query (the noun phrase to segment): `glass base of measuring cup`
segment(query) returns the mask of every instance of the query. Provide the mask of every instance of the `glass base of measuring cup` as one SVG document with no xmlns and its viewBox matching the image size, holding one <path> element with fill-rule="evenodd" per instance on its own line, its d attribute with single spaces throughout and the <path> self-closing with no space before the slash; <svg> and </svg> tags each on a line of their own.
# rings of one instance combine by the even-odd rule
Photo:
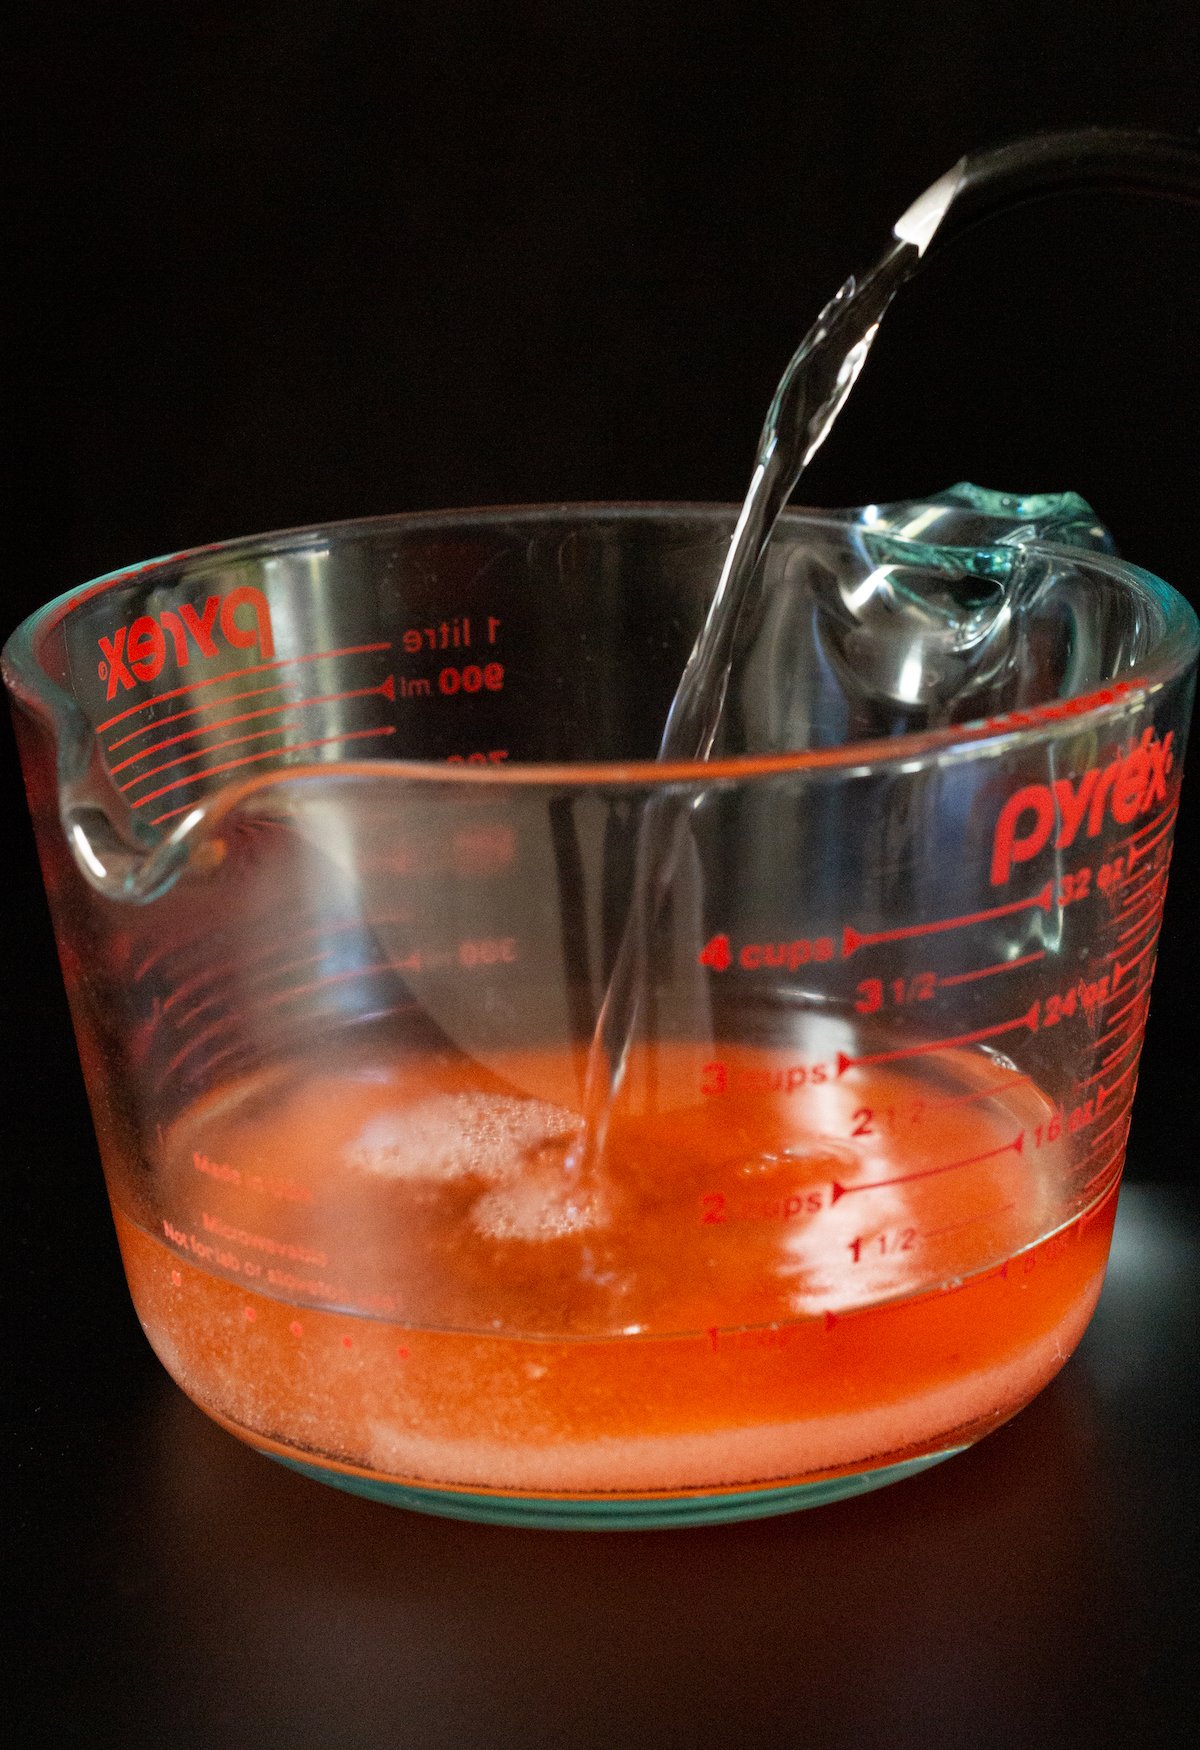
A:
<svg viewBox="0 0 1200 1750">
<path fill-rule="evenodd" d="M 672 1498 L 569 1500 L 502 1496 L 426 1489 L 348 1473 L 270 1452 L 268 1456 L 306 1477 L 385 1504 L 439 1516 L 534 1529 L 599 1530 L 663 1529 L 730 1522 L 790 1513 L 859 1495 L 918 1474 L 968 1448 L 953 1445 L 943 1451 L 857 1473 L 780 1488 L 750 1489 Z"/>
</svg>

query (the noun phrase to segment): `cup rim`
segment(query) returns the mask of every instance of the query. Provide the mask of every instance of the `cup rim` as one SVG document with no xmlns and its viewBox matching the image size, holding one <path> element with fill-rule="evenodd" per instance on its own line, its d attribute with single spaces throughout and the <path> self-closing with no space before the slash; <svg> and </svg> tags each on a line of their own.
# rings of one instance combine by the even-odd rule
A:
<svg viewBox="0 0 1200 1750">
<path fill-rule="evenodd" d="M 1163 621 L 1163 631 L 1149 656 L 1100 689 L 982 719 L 887 737 L 768 755 L 736 755 L 705 761 L 509 762 L 493 767 L 393 758 L 328 763 L 290 762 L 256 776 L 235 780 L 197 802 L 196 811 L 207 815 L 271 784 L 317 775 L 397 776 L 407 781 L 502 788 L 696 787 L 798 773 L 861 773 L 888 767 L 1010 751 L 1014 743 L 1054 738 L 1066 726 L 1094 729 L 1136 707 L 1192 667 L 1200 654 L 1200 622 L 1186 599 L 1169 584 L 1143 568 L 1114 556 L 1034 539 L 1028 548 L 1107 574 L 1151 600 Z M 38 658 L 39 646 L 78 608 L 125 583 L 212 557 L 225 559 L 291 551 L 321 539 L 347 540 L 389 528 L 417 527 L 427 530 L 604 519 L 616 522 L 679 516 L 729 522 L 737 517 L 737 505 L 699 501 L 613 501 L 599 500 L 434 509 L 319 522 L 192 547 L 109 572 L 52 599 L 19 623 L 2 650 L 3 677 L 13 697 L 47 724 L 56 738 L 93 733 L 73 697 L 48 677 Z M 845 529 L 849 512 L 799 506 L 785 511 L 782 523 Z"/>
</svg>

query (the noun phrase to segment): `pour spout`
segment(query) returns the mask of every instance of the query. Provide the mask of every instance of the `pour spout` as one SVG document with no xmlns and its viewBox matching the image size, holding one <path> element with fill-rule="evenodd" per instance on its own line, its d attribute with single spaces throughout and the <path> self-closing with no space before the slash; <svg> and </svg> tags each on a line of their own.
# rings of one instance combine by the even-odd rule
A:
<svg viewBox="0 0 1200 1750">
<path fill-rule="evenodd" d="M 202 845 L 209 841 L 208 808 L 201 805 L 180 817 L 168 834 L 143 824 L 128 806 L 106 767 L 98 737 L 77 703 L 65 690 L 49 684 L 27 647 L 31 642 L 28 622 L 13 637 L 4 652 L 3 675 L 11 696 L 13 722 L 35 831 L 44 844 L 61 837 L 80 875 L 91 889 L 110 901 L 139 903 L 154 899 L 172 885 L 185 866 L 203 861 Z"/>
<path fill-rule="evenodd" d="M 199 804 L 178 820 L 166 835 L 141 826 L 116 793 L 95 736 L 87 730 L 83 747 L 76 746 L 74 760 L 65 744 L 59 748 L 58 795 L 60 823 L 73 859 L 88 885 L 107 899 L 117 902 L 142 903 L 158 897 L 172 885 L 187 864 L 194 863 L 201 843 L 207 810 Z"/>
<path fill-rule="evenodd" d="M 195 830 L 204 812 L 198 808 L 165 839 L 149 848 L 131 844 L 115 831 L 110 817 L 95 804 L 81 803 L 63 806 L 62 826 L 75 861 L 90 886 L 110 900 L 128 902 L 145 902 L 165 893 L 191 858 Z"/>
</svg>

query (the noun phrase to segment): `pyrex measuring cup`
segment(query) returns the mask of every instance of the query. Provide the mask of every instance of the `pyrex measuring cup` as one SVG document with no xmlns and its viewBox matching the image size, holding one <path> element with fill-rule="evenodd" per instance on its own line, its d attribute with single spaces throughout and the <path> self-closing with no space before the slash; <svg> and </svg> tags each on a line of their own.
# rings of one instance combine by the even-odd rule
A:
<svg viewBox="0 0 1200 1750">
<path fill-rule="evenodd" d="M 1197 649 L 1196 619 L 1167 586 L 1119 560 L 1080 499 L 1007 499 L 963 487 L 927 504 L 786 517 L 740 639 L 717 756 L 708 765 L 654 765 L 660 727 L 722 562 L 734 512 L 718 507 L 567 507 L 411 516 L 271 536 L 159 560 L 60 599 L 21 627 L 5 653 L 33 815 L 124 1259 L 139 1318 L 170 1373 L 211 1416 L 255 1446 L 330 1483 L 437 1512 L 536 1524 L 674 1523 L 773 1512 L 879 1485 L 960 1450 L 1018 1410 L 1059 1368 L 1085 1328 L 1103 1276 L 1155 955 Z M 582 1176 L 572 1163 L 588 1042 L 623 928 L 639 822 L 668 791 L 686 822 L 667 900 L 644 924 L 637 1030 L 601 1155 Z"/>
</svg>

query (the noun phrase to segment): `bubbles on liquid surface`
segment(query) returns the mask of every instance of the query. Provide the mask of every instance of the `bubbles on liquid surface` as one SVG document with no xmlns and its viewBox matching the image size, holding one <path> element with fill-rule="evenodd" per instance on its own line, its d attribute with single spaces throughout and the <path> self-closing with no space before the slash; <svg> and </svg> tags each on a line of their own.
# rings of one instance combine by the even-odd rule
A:
<svg viewBox="0 0 1200 1750">
<path fill-rule="evenodd" d="M 487 1093 L 440 1093 L 373 1116 L 345 1148 L 344 1159 L 354 1169 L 386 1180 L 443 1183 L 477 1178 L 495 1186 L 525 1172 L 543 1146 L 562 1143 L 557 1155 L 559 1176 L 566 1144 L 575 1133 L 580 1120 L 566 1109 L 539 1099 Z"/>
<path fill-rule="evenodd" d="M 818 1183 L 823 1179 L 855 1172 L 858 1167 L 858 1156 L 850 1149 L 830 1139 L 819 1137 L 774 1149 L 762 1149 L 730 1163 L 738 1178 L 754 1182 L 770 1179 L 781 1173 L 801 1175 Z"/>
<path fill-rule="evenodd" d="M 610 1224 L 605 1200 L 597 1190 L 580 1184 L 566 1169 L 565 1146 L 544 1148 L 526 1157 L 519 1176 L 483 1195 L 471 1209 L 471 1225 L 482 1238 L 506 1242 L 543 1243 L 602 1231 Z"/>
</svg>

